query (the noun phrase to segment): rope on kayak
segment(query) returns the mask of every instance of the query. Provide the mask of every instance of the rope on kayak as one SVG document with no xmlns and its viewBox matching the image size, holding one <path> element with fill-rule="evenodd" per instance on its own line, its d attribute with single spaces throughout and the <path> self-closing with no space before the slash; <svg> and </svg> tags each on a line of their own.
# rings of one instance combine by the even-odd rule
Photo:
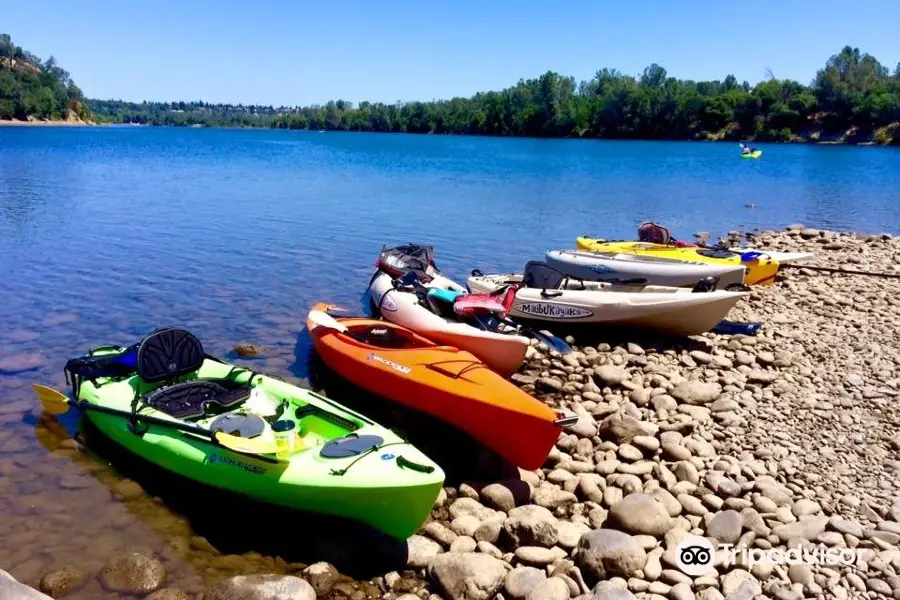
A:
<svg viewBox="0 0 900 600">
<path fill-rule="evenodd" d="M 464 359 L 448 360 L 431 363 L 424 363 L 423 366 L 428 369 L 444 374 L 457 379 L 470 370 L 476 368 L 484 366 L 480 361 L 476 361 Z M 458 373 L 454 373 L 448 370 L 443 369 L 437 366 L 437 365 L 445 363 L 453 363 L 456 362 L 463 362 L 467 364 Z"/>
<path fill-rule="evenodd" d="M 865 271 L 849 269 L 844 269 L 825 267 L 812 266 L 800 264 L 782 264 L 780 268 L 806 269 L 807 270 L 842 274 L 871 276 L 885 278 L 891 278 L 900 279 L 900 273 L 892 273 Z"/>
</svg>

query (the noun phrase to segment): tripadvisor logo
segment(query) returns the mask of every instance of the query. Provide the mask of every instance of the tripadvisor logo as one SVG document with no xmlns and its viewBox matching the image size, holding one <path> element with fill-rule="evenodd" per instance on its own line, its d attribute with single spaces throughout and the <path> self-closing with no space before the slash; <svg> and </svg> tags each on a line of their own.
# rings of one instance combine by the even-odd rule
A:
<svg viewBox="0 0 900 600">
<path fill-rule="evenodd" d="M 693 577 L 701 576 L 712 571 L 715 563 L 717 550 L 722 551 L 722 565 L 726 568 L 738 564 L 750 570 L 756 563 L 769 563 L 779 565 L 787 565 L 804 563 L 812 565 L 845 566 L 853 565 L 857 559 L 855 550 L 847 548 L 837 548 L 821 546 L 806 548 L 794 547 L 786 549 L 775 548 L 764 550 L 760 548 L 738 548 L 731 544 L 721 544 L 718 549 L 706 538 L 694 535 L 687 535 L 676 547 L 676 563 L 681 571 Z"/>
<path fill-rule="evenodd" d="M 680 570 L 686 574 L 695 577 L 703 575 L 712 570 L 716 552 L 715 548 L 709 540 L 703 537 L 688 534 L 676 547 L 676 562 Z"/>
</svg>

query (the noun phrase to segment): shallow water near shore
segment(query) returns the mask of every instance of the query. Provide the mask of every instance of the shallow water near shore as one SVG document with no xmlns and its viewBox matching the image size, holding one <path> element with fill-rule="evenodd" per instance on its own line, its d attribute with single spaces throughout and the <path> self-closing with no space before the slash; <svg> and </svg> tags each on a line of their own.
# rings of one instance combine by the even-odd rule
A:
<svg viewBox="0 0 900 600">
<path fill-rule="evenodd" d="M 106 560 L 130 549 L 148 549 L 166 560 L 167 585 L 198 593 L 211 580 L 231 573 L 294 572 L 304 563 L 327 560 L 347 569 L 362 562 L 339 542 L 360 534 L 347 526 L 313 518 L 308 524 L 276 511 L 262 516 L 258 505 L 191 488 L 105 446 L 72 413 L 58 419 L 42 414 L 29 386 L 35 381 L 66 390 L 62 369 L 65 360 L 99 344 L 131 344 L 157 325 L 182 324 L 198 335 L 209 353 L 301 382 L 310 379 L 309 340 L 303 331 L 306 312 L 315 301 L 331 301 L 358 315 L 368 309 L 361 296 L 381 245 L 415 241 L 435 244 L 437 265 L 460 282 L 471 268 L 515 270 L 552 247 L 573 247 L 575 235 L 633 237 L 637 222 L 646 217 L 668 225 L 675 235 L 686 239 L 694 232 L 783 226 L 798 221 L 814 227 L 900 233 L 900 153 L 896 149 L 765 145 L 760 161 L 740 161 L 735 144 L 517 140 L 364 134 L 124 128 L 7 128 L 0 131 L 0 409 L 0 529 L 0 567 L 32 586 L 45 572 L 78 563 L 94 571 Z M 375 539 L 364 550 L 382 561 L 359 569 L 359 578 L 403 567 L 402 550 Z M 261 344 L 263 357 L 242 360 L 230 351 L 237 342 Z M 94 580 L 70 598 L 114 598 Z M 74 438 L 91 440 L 84 453 Z"/>
</svg>

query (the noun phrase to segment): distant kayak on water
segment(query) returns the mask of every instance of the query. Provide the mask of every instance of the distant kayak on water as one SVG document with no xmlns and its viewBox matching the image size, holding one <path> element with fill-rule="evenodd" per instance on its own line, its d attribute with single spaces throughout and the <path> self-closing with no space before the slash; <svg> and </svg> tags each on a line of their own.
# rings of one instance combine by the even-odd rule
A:
<svg viewBox="0 0 900 600">
<path fill-rule="evenodd" d="M 750 158 L 754 159 L 759 158 L 762 154 L 762 150 L 752 148 L 742 143 L 739 143 L 742 149 L 741 154 L 740 153 L 741 158 Z"/>
</svg>

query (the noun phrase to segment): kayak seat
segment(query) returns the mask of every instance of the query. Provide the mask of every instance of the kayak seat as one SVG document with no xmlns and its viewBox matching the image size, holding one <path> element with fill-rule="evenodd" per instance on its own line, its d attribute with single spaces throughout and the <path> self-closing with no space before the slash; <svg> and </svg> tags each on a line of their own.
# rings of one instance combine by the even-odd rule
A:
<svg viewBox="0 0 900 600">
<path fill-rule="evenodd" d="M 664 245 L 668 245 L 674 241 L 671 236 L 667 228 L 658 224 L 648 221 L 643 221 L 638 228 L 638 237 L 639 241 L 644 242 Z"/>
<path fill-rule="evenodd" d="M 188 381 L 176 382 L 177 378 L 195 373 L 200 369 L 207 356 L 199 339 L 186 330 L 173 327 L 163 327 L 153 331 L 140 342 L 137 352 L 136 370 L 140 379 L 148 383 L 162 383 L 161 387 L 135 399 L 135 407 L 139 402 L 179 419 L 193 419 L 226 411 L 242 403 L 249 397 L 251 389 L 249 382 L 239 383 L 227 378 L 219 379 L 196 379 Z"/>
<path fill-rule="evenodd" d="M 468 318 L 480 315 L 497 315 L 501 317 L 505 316 L 507 309 L 502 301 L 495 296 L 485 293 L 459 294 L 453 304 L 454 313 L 463 318 Z"/>
<path fill-rule="evenodd" d="M 425 347 L 426 344 L 418 340 L 409 333 L 403 330 L 393 327 L 378 325 L 364 325 L 350 328 L 355 337 L 360 341 L 369 345 L 387 349 L 403 349 L 410 348 Z"/>
<path fill-rule="evenodd" d="M 539 261 L 529 261 L 526 265 L 523 274 L 523 286 L 529 288 L 546 289 L 556 289 L 560 288 L 565 277 L 563 273 L 555 269 L 546 263 Z"/>
<path fill-rule="evenodd" d="M 249 398 L 251 386 L 247 384 L 240 384 L 227 380 L 192 380 L 166 386 L 153 391 L 142 398 L 142 403 L 173 417 L 188 420 L 221 413 L 238 406 Z"/>
<path fill-rule="evenodd" d="M 153 331 L 142 340 L 137 351 L 136 369 L 139 377 L 144 381 L 150 383 L 173 380 L 179 377 L 199 370 L 206 356 L 201 342 L 192 334 L 186 330 L 172 327 L 163 327 Z"/>
</svg>

